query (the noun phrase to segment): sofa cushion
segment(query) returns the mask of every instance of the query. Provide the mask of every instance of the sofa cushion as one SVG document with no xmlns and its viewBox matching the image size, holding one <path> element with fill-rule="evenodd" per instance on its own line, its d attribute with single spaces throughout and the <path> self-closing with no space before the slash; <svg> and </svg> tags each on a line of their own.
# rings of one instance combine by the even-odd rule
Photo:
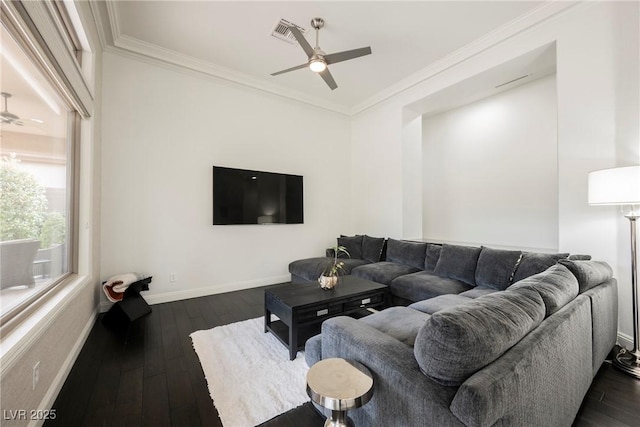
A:
<svg viewBox="0 0 640 427">
<path fill-rule="evenodd" d="M 479 255 L 482 248 L 443 244 L 441 252 L 434 271 L 438 275 L 462 281 L 470 285 L 475 285 L 475 272 Z"/>
<path fill-rule="evenodd" d="M 556 312 L 572 300 L 578 295 L 578 281 L 574 275 L 564 266 L 559 263 L 542 272 L 524 279 L 511 286 L 509 289 L 528 288 L 532 289 L 539 293 L 545 303 L 546 313 L 547 317 Z"/>
<path fill-rule="evenodd" d="M 538 293 L 530 289 L 523 288 L 493 293 L 464 304 L 437 312 L 430 317 L 418 333 L 414 347 L 414 353 L 421 370 L 428 376 L 439 384 L 450 386 L 458 386 L 474 373 L 495 360 L 541 323 L 545 315 L 544 302 Z"/>
<path fill-rule="evenodd" d="M 305 345 L 304 354 L 305 360 L 308 366 L 311 366 L 316 363 L 322 359 L 322 348 L 321 335 L 319 334 L 312 337 L 306 341 Z"/>
<path fill-rule="evenodd" d="M 419 311 L 410 309 L 406 307 L 391 307 L 374 314 L 361 318 L 361 321 L 373 327 L 407 345 L 413 347 L 418 332 L 430 316 L 430 315 Z"/>
<path fill-rule="evenodd" d="M 613 272 L 611 267 L 606 262 L 600 261 L 576 260 L 578 261 L 566 260 L 561 260 L 562 265 L 566 266 L 577 279 L 579 287 L 579 292 L 581 293 L 609 280 L 613 277 Z"/>
<path fill-rule="evenodd" d="M 318 257 L 316 258 L 312 258 L 297 260 L 290 263 L 288 268 L 290 273 L 303 279 L 310 281 L 315 281 L 333 264 L 333 258 L 327 257 Z M 339 260 L 343 263 L 342 273 L 346 274 L 350 274 L 351 270 L 356 267 L 367 264 L 367 262 L 360 259 L 347 258 Z"/>
<path fill-rule="evenodd" d="M 544 271 L 548 268 L 553 265 L 559 260 L 568 257 L 568 253 L 549 254 L 543 253 L 524 252 L 521 260 L 514 275 L 512 283 L 517 282 L 525 278 L 539 273 Z"/>
<path fill-rule="evenodd" d="M 426 254 L 424 270 L 429 272 L 433 272 L 441 253 L 442 245 L 430 243 L 427 246 L 427 250 Z"/>
<path fill-rule="evenodd" d="M 363 235 L 357 235 L 355 236 L 341 236 L 337 238 L 338 246 L 343 246 L 347 250 L 349 254 L 349 258 L 359 259 L 363 259 L 362 245 L 363 239 Z M 341 258 L 347 258 L 346 254 L 340 253 L 338 256 Z"/>
<path fill-rule="evenodd" d="M 387 243 L 387 248 L 386 261 L 393 262 L 404 265 L 414 267 L 420 270 L 424 268 L 426 253 L 427 243 L 403 241 L 393 239 L 389 239 Z"/>
<path fill-rule="evenodd" d="M 522 257 L 522 252 L 518 250 L 505 250 L 482 247 L 478 260 L 475 272 L 475 281 L 476 285 L 500 290 L 504 290 L 510 285 L 518 263 Z"/>
<path fill-rule="evenodd" d="M 445 294 L 458 294 L 467 290 L 472 289 L 472 286 L 458 280 L 442 277 L 435 274 L 424 271 L 420 271 L 395 278 L 389 286 L 392 294 L 398 297 L 415 302 Z"/>
<path fill-rule="evenodd" d="M 362 259 L 369 262 L 379 262 L 381 259 L 385 242 L 385 238 L 377 238 L 364 235 L 362 242 Z"/>
<path fill-rule="evenodd" d="M 356 267 L 351 271 L 351 274 L 356 276 L 376 282 L 388 285 L 397 277 L 415 272 L 419 270 L 418 268 L 396 263 L 385 261 L 381 262 L 369 264 Z"/>
<path fill-rule="evenodd" d="M 429 314 L 433 314 L 438 311 L 458 306 L 458 305 L 466 303 L 473 300 L 473 299 L 455 294 L 451 294 L 447 295 L 442 295 L 432 298 L 414 303 L 407 307 Z"/>
<path fill-rule="evenodd" d="M 498 290 L 490 288 L 482 287 L 479 286 L 460 293 L 461 296 L 463 296 L 471 298 L 476 298 L 493 293 L 498 292 Z"/>
</svg>

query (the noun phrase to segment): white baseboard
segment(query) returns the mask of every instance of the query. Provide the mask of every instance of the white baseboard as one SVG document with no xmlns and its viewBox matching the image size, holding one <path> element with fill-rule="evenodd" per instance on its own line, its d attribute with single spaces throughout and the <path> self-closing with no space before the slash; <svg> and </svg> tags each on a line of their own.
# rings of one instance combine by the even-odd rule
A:
<svg viewBox="0 0 640 427">
<path fill-rule="evenodd" d="M 94 325 L 99 311 L 96 308 L 88 320 L 75 343 L 71 349 L 68 355 L 44 396 L 38 407 L 39 409 L 48 410 L 52 408 L 58 395 L 68 376 Z M 45 420 L 33 420 L 27 425 L 30 427 L 40 426 L 44 424 Z"/>
<path fill-rule="evenodd" d="M 141 293 L 144 299 L 151 305 L 188 299 L 212 295 L 264 286 L 291 281 L 290 275 L 282 275 L 266 278 L 246 281 L 227 283 L 210 287 L 206 287 L 154 294 L 147 295 L 146 292 Z M 101 301 L 99 308 L 101 313 L 109 310 L 113 303 L 106 301 Z"/>
<path fill-rule="evenodd" d="M 633 338 L 630 336 L 620 332 L 619 331 L 617 335 L 618 339 L 618 344 L 628 349 L 632 349 L 633 347 Z"/>
</svg>

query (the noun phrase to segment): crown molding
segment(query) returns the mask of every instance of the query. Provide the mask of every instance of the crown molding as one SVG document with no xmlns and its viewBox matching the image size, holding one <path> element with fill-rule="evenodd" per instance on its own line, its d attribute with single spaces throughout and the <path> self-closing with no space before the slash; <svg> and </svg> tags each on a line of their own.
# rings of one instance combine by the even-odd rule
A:
<svg viewBox="0 0 640 427">
<path fill-rule="evenodd" d="M 111 38 L 105 31 L 105 24 L 101 25 L 103 32 L 102 38 L 107 42 L 108 46 L 103 46 L 107 52 L 117 53 L 156 64 L 160 62 L 175 70 L 190 70 L 202 75 L 229 82 L 316 107 L 344 115 L 350 115 L 349 107 L 339 104 L 317 99 L 301 92 L 291 90 L 239 72 L 219 66 L 213 63 L 206 61 L 122 34 L 118 16 L 119 14 L 117 1 L 106 1 L 106 13 L 99 14 L 100 19 L 107 19 Z"/>
<path fill-rule="evenodd" d="M 298 91 L 292 90 L 218 65 L 122 34 L 120 25 L 117 1 L 105 1 L 105 8 L 92 7 L 97 23 L 101 42 L 105 51 L 168 67 L 180 71 L 191 71 L 201 75 L 243 86 L 347 116 L 354 116 L 403 92 L 513 37 L 578 5 L 587 5 L 591 2 L 575 1 L 549 0 L 540 6 L 479 38 L 382 91 L 354 106 L 348 106 L 319 99 Z"/>
<path fill-rule="evenodd" d="M 173 68 L 187 69 L 213 78 L 230 82 L 278 96 L 307 104 L 344 115 L 349 115 L 349 108 L 342 105 L 316 99 L 303 93 L 287 89 L 275 84 L 271 84 L 260 79 L 219 66 L 209 62 L 146 42 L 122 34 L 115 41 L 115 48 L 134 54 L 143 59 L 148 58 L 168 64 Z"/>
<path fill-rule="evenodd" d="M 552 0 L 549 0 L 542 5 L 494 30 L 486 35 L 468 44 L 375 95 L 354 107 L 350 111 L 350 115 L 356 115 L 437 75 L 489 49 L 494 46 L 511 38 L 581 3 Z"/>
</svg>

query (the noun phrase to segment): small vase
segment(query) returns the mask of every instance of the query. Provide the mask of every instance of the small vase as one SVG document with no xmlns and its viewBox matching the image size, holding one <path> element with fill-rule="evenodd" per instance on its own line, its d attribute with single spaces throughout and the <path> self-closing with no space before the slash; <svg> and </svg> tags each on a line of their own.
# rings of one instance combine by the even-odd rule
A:
<svg viewBox="0 0 640 427">
<path fill-rule="evenodd" d="M 318 281 L 322 289 L 331 289 L 335 287 L 337 285 L 338 281 L 338 277 L 336 276 L 327 276 L 323 275 L 319 277 Z"/>
</svg>

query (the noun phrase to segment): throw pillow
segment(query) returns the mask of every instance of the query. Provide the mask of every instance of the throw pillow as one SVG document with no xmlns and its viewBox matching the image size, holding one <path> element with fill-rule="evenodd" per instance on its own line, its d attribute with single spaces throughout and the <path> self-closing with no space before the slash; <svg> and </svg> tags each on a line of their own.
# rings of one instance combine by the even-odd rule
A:
<svg viewBox="0 0 640 427">
<path fill-rule="evenodd" d="M 381 259 L 384 246 L 385 240 L 384 238 L 374 238 L 364 234 L 362 244 L 362 259 L 372 263 L 379 262 Z"/>
<path fill-rule="evenodd" d="M 427 243 L 404 241 L 389 239 L 387 243 L 387 254 L 386 259 L 387 261 L 414 267 L 420 269 L 424 268 L 426 253 Z"/>
<path fill-rule="evenodd" d="M 424 269 L 429 272 L 433 272 L 440 256 L 442 245 L 429 243 L 427 247 L 427 252 L 425 260 L 425 265 Z"/>
<path fill-rule="evenodd" d="M 519 289 L 498 292 L 475 299 L 455 307 L 436 312 L 428 319 L 418 332 L 414 346 L 414 354 L 423 373 L 438 383 L 447 386 L 458 386 L 474 373 L 498 358 L 516 344 L 527 334 L 541 323 L 545 315 L 544 302 L 538 293 L 530 289 Z"/>
<path fill-rule="evenodd" d="M 517 268 L 513 278 L 513 283 L 517 282 L 525 278 L 542 272 L 556 263 L 561 259 L 566 258 L 570 255 L 566 253 L 551 254 L 541 253 L 525 252 L 520 263 Z"/>
<path fill-rule="evenodd" d="M 338 246 L 344 246 L 348 252 L 351 258 L 358 259 L 362 259 L 362 247 L 363 235 L 357 235 L 355 236 L 342 236 L 337 238 Z M 344 253 L 340 253 L 339 257 L 345 258 L 347 257 Z"/>
<path fill-rule="evenodd" d="M 561 260 L 560 263 L 568 268 L 578 280 L 580 294 L 600 284 L 609 280 L 613 277 L 613 272 L 611 267 L 606 262 L 600 261 L 583 261 Z"/>
<path fill-rule="evenodd" d="M 475 272 L 481 248 L 477 247 L 473 247 L 443 244 L 441 251 L 440 256 L 435 267 L 434 272 L 438 275 L 462 281 L 470 285 L 475 285 Z"/>
<path fill-rule="evenodd" d="M 504 290 L 510 285 L 519 260 L 522 255 L 522 251 L 494 249 L 482 246 L 475 273 L 475 281 L 476 285 L 490 288 L 498 290 Z"/>
</svg>

